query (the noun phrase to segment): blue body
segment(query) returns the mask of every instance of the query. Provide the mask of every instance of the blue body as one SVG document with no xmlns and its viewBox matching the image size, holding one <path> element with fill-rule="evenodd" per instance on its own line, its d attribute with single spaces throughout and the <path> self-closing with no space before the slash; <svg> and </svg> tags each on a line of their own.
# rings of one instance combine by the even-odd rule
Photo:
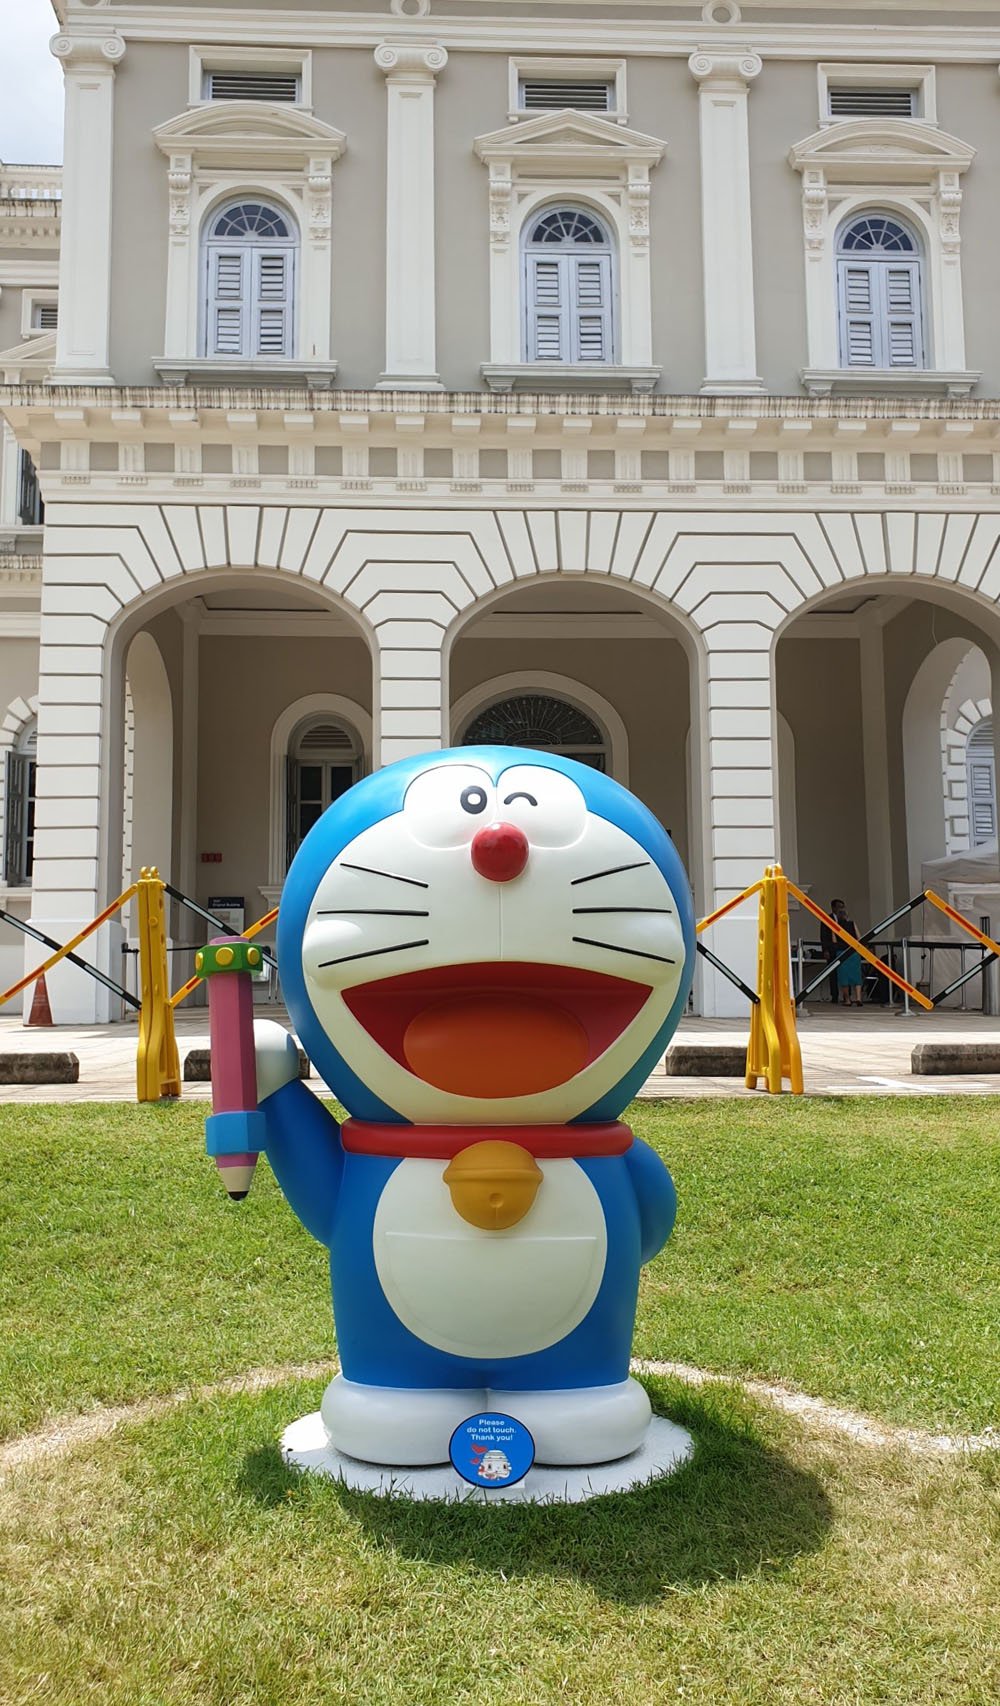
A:
<svg viewBox="0 0 1000 1706">
<path fill-rule="evenodd" d="M 266 1099 L 260 1107 L 266 1121 L 266 1153 L 288 1202 L 308 1230 L 329 1249 L 337 1335 L 344 1375 L 354 1382 L 403 1388 L 493 1387 L 502 1390 L 539 1390 L 607 1385 L 627 1377 L 640 1266 L 658 1252 L 670 1234 L 676 1210 L 675 1189 L 665 1165 L 638 1139 L 624 1155 L 579 1159 L 602 1204 L 607 1230 L 607 1260 L 599 1292 L 585 1319 L 561 1341 L 532 1355 L 482 1360 L 452 1356 L 421 1341 L 402 1324 L 385 1298 L 374 1267 L 373 1224 L 379 1197 L 399 1160 L 344 1151 L 330 1113 L 296 1079 Z M 297 1034 L 321 1075 L 358 1120 L 406 1124 L 404 1117 L 348 1067 L 313 1011 L 302 970 L 302 940 L 307 917 L 318 883 L 345 846 L 374 823 L 401 810 L 407 786 L 424 768 L 453 761 L 476 764 L 496 779 L 513 764 L 530 764 L 564 772 L 582 789 L 589 810 L 626 830 L 667 878 L 677 905 L 685 944 L 685 968 L 675 1001 L 657 1036 L 621 1080 L 573 1123 L 600 1123 L 615 1120 L 648 1075 L 673 1032 L 688 995 L 694 961 L 694 920 L 687 880 L 676 851 L 660 824 L 637 799 L 609 778 L 587 767 L 546 754 L 505 748 L 474 747 L 401 761 L 363 780 L 324 814 L 303 842 L 286 879 L 278 923 L 278 954 L 284 994 Z M 470 1125 L 469 1143 L 483 1134 Z"/>
</svg>

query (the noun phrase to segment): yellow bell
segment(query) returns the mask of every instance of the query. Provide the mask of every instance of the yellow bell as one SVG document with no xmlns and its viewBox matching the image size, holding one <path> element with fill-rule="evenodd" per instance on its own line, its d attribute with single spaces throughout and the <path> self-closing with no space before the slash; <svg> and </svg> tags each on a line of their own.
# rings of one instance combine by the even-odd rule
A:
<svg viewBox="0 0 1000 1706">
<path fill-rule="evenodd" d="M 443 1175 L 456 1211 L 467 1223 L 486 1230 L 502 1230 L 517 1224 L 531 1208 L 544 1175 L 533 1156 L 518 1144 L 502 1140 L 486 1140 L 469 1145 L 452 1159 Z"/>
</svg>

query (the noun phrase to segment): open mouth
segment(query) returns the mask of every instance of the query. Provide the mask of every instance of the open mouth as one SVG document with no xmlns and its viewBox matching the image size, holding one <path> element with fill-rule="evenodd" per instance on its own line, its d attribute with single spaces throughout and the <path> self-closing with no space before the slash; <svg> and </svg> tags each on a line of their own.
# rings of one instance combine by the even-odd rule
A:
<svg viewBox="0 0 1000 1706">
<path fill-rule="evenodd" d="M 650 986 L 603 974 L 564 966 L 502 962 L 432 969 L 370 982 L 345 991 L 342 998 L 355 1019 L 385 1052 L 422 1081 L 451 1094 L 486 1099 L 507 1098 L 539 1093 L 563 1085 L 604 1053 L 636 1018 L 651 994 Z"/>
</svg>

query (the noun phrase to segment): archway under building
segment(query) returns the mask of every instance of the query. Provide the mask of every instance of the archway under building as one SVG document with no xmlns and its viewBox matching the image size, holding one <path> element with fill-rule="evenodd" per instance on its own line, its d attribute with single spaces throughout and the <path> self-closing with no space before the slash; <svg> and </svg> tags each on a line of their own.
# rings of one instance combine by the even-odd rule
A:
<svg viewBox="0 0 1000 1706">
<path fill-rule="evenodd" d="M 911 577 L 868 577 L 818 597 L 783 624 L 775 648 L 775 705 L 794 742 L 794 777 L 789 779 L 787 749 L 778 739 L 779 795 L 794 798 L 797 847 L 787 848 L 784 808 L 779 816 L 779 856 L 802 887 L 823 906 L 842 896 L 859 927 L 867 928 L 922 891 L 924 865 L 971 844 L 968 736 L 978 727 L 976 783 L 991 808 L 994 835 L 996 809 L 991 687 L 994 660 L 1000 659 L 1000 614 L 968 590 Z M 792 916 L 792 932 L 810 940 L 818 933 L 810 918 Z M 941 934 L 942 923 L 918 917 L 910 927 Z"/>
<path fill-rule="evenodd" d="M 636 793 L 668 829 L 697 889 L 700 885 L 701 838 L 697 716 L 692 743 L 692 694 L 698 691 L 698 673 L 690 661 L 692 640 L 661 599 L 608 579 L 562 574 L 511 587 L 472 608 L 452 637 L 449 653 L 452 744 L 490 736 L 565 754 L 602 769 Z"/>
</svg>

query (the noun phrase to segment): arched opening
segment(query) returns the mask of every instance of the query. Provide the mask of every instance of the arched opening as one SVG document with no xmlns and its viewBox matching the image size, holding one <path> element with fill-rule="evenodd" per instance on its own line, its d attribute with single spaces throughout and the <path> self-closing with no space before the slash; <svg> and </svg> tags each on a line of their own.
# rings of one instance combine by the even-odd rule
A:
<svg viewBox="0 0 1000 1706">
<path fill-rule="evenodd" d="M 972 593 L 916 577 L 869 577 L 822 595 L 788 621 L 778 636 L 775 660 L 777 710 L 787 721 L 795 741 L 799 883 L 825 906 L 833 895 L 842 896 L 858 924 L 867 928 L 923 889 L 923 867 L 949 853 L 949 823 L 967 819 L 964 745 L 960 766 L 948 757 L 948 702 L 955 682 L 988 693 L 991 663 L 1000 635 L 998 615 Z M 792 925 L 808 940 L 817 934 L 807 919 L 797 918 Z M 992 724 L 982 737 L 983 748 L 992 746 Z"/>
<path fill-rule="evenodd" d="M 203 907 L 221 898 L 243 910 L 247 924 L 264 913 L 279 897 L 292 841 L 304 830 L 296 815 L 294 833 L 286 790 L 292 765 L 303 809 L 324 805 L 372 759 L 372 655 L 362 623 L 331 595 L 282 571 L 225 569 L 183 577 L 131 608 L 113 634 L 107 671 L 108 723 L 119 744 L 108 752 L 110 784 L 105 841 L 110 895 L 119 892 L 126 755 L 125 672 L 134 719 L 132 868 L 170 858 L 173 884 Z M 187 941 L 200 939 L 200 925 L 173 917 L 173 935 Z M 173 822 L 168 824 L 165 806 L 174 800 Z M 312 787 L 316 768 L 321 772 L 317 798 Z"/>
<path fill-rule="evenodd" d="M 202 354 L 235 359 L 295 356 L 295 279 L 298 238 L 292 218 L 285 209 L 256 197 L 246 197 L 217 207 L 206 223 L 204 239 L 202 337 Z"/>
<path fill-rule="evenodd" d="M 345 719 L 320 712 L 304 717 L 293 731 L 286 757 L 286 831 L 285 864 L 287 869 L 305 836 L 326 809 L 352 786 L 364 771 L 364 750 L 359 732 Z"/>
<path fill-rule="evenodd" d="M 30 887 L 33 873 L 37 763 L 37 717 L 31 716 L 22 723 L 5 757 L 3 828 L 3 881 L 8 888 Z"/>
<path fill-rule="evenodd" d="M 618 341 L 615 308 L 615 253 L 612 239 L 602 220 L 588 209 L 564 204 L 532 215 L 525 223 L 523 243 L 524 360 L 531 362 L 614 363 Z"/>
<path fill-rule="evenodd" d="M 450 648 L 451 738 L 455 744 L 488 739 L 557 751 L 603 768 L 641 797 L 670 832 L 698 890 L 700 886 L 700 809 L 697 797 L 699 762 L 697 738 L 690 765 L 687 758 L 697 671 L 689 669 L 689 637 L 660 601 L 605 577 L 549 576 L 511 588 L 476 607 L 454 635 Z"/>
<path fill-rule="evenodd" d="M 974 850 L 996 843 L 997 831 L 996 764 L 995 759 L 993 720 L 992 716 L 981 719 L 969 736 L 966 753 L 967 788 L 969 829 L 971 845 Z"/>
</svg>

